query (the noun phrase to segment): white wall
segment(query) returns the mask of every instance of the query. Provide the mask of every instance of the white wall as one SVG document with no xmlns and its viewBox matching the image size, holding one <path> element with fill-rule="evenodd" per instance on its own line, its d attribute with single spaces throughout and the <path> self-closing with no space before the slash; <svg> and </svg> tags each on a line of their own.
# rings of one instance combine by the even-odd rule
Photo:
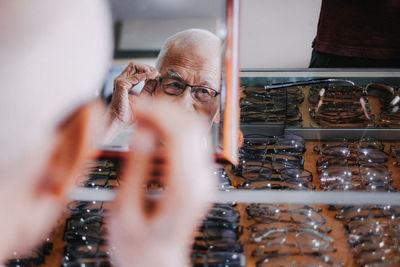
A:
<svg viewBox="0 0 400 267">
<path fill-rule="evenodd" d="M 215 18 L 175 18 L 153 19 L 147 19 L 137 18 L 139 19 L 124 20 L 122 27 L 120 43 L 119 48 L 124 50 L 159 50 L 167 38 L 176 33 L 191 28 L 199 28 L 206 29 L 214 33 L 217 33 L 220 21 Z"/>
<path fill-rule="evenodd" d="M 301 68 L 308 67 L 312 49 L 311 44 L 316 32 L 321 2 L 320 0 L 241 0 L 241 40 L 240 49 L 241 55 L 240 62 L 241 68 Z"/>
<path fill-rule="evenodd" d="M 311 44 L 316 32 L 321 0 L 241 0 L 241 42 L 240 47 L 241 57 L 240 68 L 307 68 L 311 54 Z M 175 3 L 169 7 L 173 9 L 167 12 L 166 7 L 158 5 L 167 0 L 134 0 L 134 6 L 130 0 L 114 0 L 110 3 L 115 2 L 114 17 L 124 19 L 121 36 L 120 49 L 159 49 L 167 37 L 178 31 L 192 27 L 198 27 L 205 28 L 217 33 L 220 24 L 219 17 L 221 13 L 220 0 L 197 1 L 193 0 L 169 0 L 165 3 Z M 185 17 L 178 17 L 178 14 L 185 14 Z M 213 4 L 213 9 L 206 9 Z"/>
</svg>

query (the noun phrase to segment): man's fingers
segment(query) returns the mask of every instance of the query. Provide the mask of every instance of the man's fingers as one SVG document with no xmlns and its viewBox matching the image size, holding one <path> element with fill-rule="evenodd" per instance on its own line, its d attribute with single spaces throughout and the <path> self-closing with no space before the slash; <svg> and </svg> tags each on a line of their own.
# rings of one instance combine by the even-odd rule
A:
<svg viewBox="0 0 400 267">
<path fill-rule="evenodd" d="M 148 65 L 144 64 L 137 64 L 136 63 L 135 68 L 136 73 L 143 73 L 158 72 L 156 69 Z"/>
<path fill-rule="evenodd" d="M 120 77 L 128 76 L 129 74 L 130 73 L 131 73 L 134 68 L 134 65 L 136 65 L 132 62 L 130 62 L 126 68 L 124 70 L 119 76 Z"/>
<path fill-rule="evenodd" d="M 143 88 L 143 89 L 141 93 L 142 94 L 152 95 L 154 91 L 155 90 L 157 85 L 157 81 L 155 80 L 148 80 Z"/>
<path fill-rule="evenodd" d="M 156 139 L 154 133 L 145 128 L 138 126 L 133 137 L 133 149 L 127 160 L 126 167 L 123 172 L 121 181 L 122 185 L 116 203 L 117 207 L 123 209 L 119 212 L 128 213 L 135 213 L 135 216 L 139 218 L 142 217 L 145 203 L 144 188 L 150 178 L 149 174 L 152 170 L 152 161 L 154 154 L 156 143 Z"/>
<path fill-rule="evenodd" d="M 146 200 L 144 194 L 144 186 L 147 181 L 154 149 L 155 141 L 152 133 L 142 128 L 138 127 L 135 131 L 133 142 L 134 149 L 129 155 L 124 165 L 124 169 L 122 170 L 121 185 L 118 191 L 118 197 L 113 203 L 109 220 L 109 225 L 110 243 L 113 248 L 116 257 L 125 249 L 129 249 L 129 245 L 141 246 L 149 237 L 149 225 L 145 207 Z M 144 237 L 146 240 L 142 240 Z"/>
<path fill-rule="evenodd" d="M 157 70 L 150 66 L 143 64 L 137 64 L 133 62 L 130 62 L 123 72 L 115 79 L 115 82 L 118 87 L 128 91 L 137 84 L 142 81 L 154 80 L 160 76 L 160 74 Z M 149 93 L 151 88 L 146 88 Z"/>
<path fill-rule="evenodd" d="M 124 70 L 118 77 L 118 78 L 121 77 L 121 78 L 126 77 L 130 77 L 135 75 L 138 74 L 148 73 L 150 78 L 148 79 L 154 79 L 158 77 L 160 75 L 158 71 L 154 68 L 148 65 L 144 64 L 137 64 L 133 62 L 130 62 L 126 68 Z"/>
<path fill-rule="evenodd" d="M 170 101 L 143 97 L 138 97 L 135 106 L 135 111 L 137 126 L 133 137 L 132 150 L 122 176 L 119 196 L 114 206 L 114 222 L 112 230 L 113 240 L 127 236 L 136 237 L 138 227 L 152 233 L 156 236 L 164 236 L 169 243 L 174 240 L 178 240 L 183 243 L 189 240 L 197 223 L 214 194 L 214 186 L 212 174 L 212 156 L 211 149 L 206 149 L 208 126 L 204 118 L 184 112 L 184 108 L 177 105 L 171 105 Z M 155 199 L 150 198 L 144 187 L 150 182 L 158 182 L 166 188 L 161 194 L 161 198 Z"/>
<path fill-rule="evenodd" d="M 124 81 L 130 82 L 133 86 L 137 84 L 142 81 L 151 80 L 152 80 L 156 79 L 157 75 L 156 73 L 142 73 L 140 74 L 136 74 L 131 76 L 124 79 Z"/>
<path fill-rule="evenodd" d="M 140 77 L 140 79 L 143 79 L 144 76 L 146 80 L 155 79 L 159 77 L 160 75 L 160 73 L 154 68 L 148 65 L 142 64 L 136 64 L 134 68 L 135 72 L 130 74 L 133 76 Z M 142 75 L 142 74 L 146 74 L 143 76 Z"/>
<path fill-rule="evenodd" d="M 159 76 L 159 72 L 157 70 L 150 66 L 143 64 L 135 64 L 131 70 L 128 74 L 130 76 L 134 76 L 140 74 L 147 74 L 152 77 L 154 77 L 151 79 L 154 79 Z"/>
<path fill-rule="evenodd" d="M 155 103 L 144 101 L 138 101 L 136 104 L 136 118 L 139 123 L 142 121 L 149 125 L 157 131 L 157 136 L 163 144 L 164 157 L 168 159 L 164 175 L 162 178 L 167 188 L 165 195 L 160 205 L 159 217 L 166 219 L 175 216 L 189 216 L 193 210 L 202 211 L 212 199 L 216 186 L 216 182 L 212 174 L 213 169 L 211 148 L 209 147 L 208 128 L 206 122 L 200 117 L 193 114 L 188 114 L 180 107 L 175 105 L 173 106 L 167 101 L 160 101 L 158 98 Z"/>
<path fill-rule="evenodd" d="M 148 85 L 146 82 L 145 87 L 147 88 L 142 88 L 151 94 L 154 90 L 156 85 L 156 81 L 152 77 L 155 75 L 141 74 L 134 75 L 136 76 L 125 78 L 121 78 L 116 80 L 116 86 L 118 89 L 120 88 L 124 90 L 129 91 L 135 86 L 141 82 L 144 81 L 148 81 Z"/>
</svg>

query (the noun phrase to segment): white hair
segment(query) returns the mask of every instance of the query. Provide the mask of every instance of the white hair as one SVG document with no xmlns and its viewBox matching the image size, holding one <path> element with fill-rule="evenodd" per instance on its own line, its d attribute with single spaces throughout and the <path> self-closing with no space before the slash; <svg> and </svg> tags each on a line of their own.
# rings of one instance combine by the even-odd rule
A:
<svg viewBox="0 0 400 267">
<path fill-rule="evenodd" d="M 168 38 L 161 49 L 159 54 L 156 60 L 155 66 L 159 71 L 163 63 L 164 58 L 168 51 L 173 47 L 177 48 L 184 49 L 188 46 L 212 46 L 209 48 L 214 49 L 216 44 L 221 44 L 221 41 L 219 37 L 207 30 L 201 29 L 187 29 L 189 30 L 182 31 L 175 34 Z"/>
<path fill-rule="evenodd" d="M 111 25 L 109 13 L 105 0 L 64 1 L 44 0 L 14 0 L 10 1 L 0 1 L 0 79 L 2 88 L 0 90 L 0 121 L 2 129 L 0 136 L 0 145 L 2 152 L 0 156 L 0 169 L 18 160 L 25 154 L 33 151 L 55 132 L 57 126 L 63 119 L 80 106 L 94 98 L 97 90 L 101 87 L 105 73 L 111 58 Z"/>
</svg>

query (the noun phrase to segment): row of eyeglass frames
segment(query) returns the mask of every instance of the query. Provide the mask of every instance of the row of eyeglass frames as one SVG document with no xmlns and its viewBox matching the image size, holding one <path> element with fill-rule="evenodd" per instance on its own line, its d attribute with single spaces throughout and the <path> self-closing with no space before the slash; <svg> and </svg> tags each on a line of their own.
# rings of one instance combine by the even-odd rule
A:
<svg viewBox="0 0 400 267">
<path fill-rule="evenodd" d="M 364 138 L 355 142 L 349 142 L 345 139 L 337 140 L 324 144 L 321 149 L 314 149 L 321 154 L 317 161 L 317 168 L 321 182 L 321 187 L 326 190 L 380 191 L 387 192 L 394 192 L 398 190 L 392 185 L 392 173 L 385 164 L 391 153 L 385 152 L 383 143 L 371 138 Z M 356 266 L 400 266 L 400 207 L 395 206 L 367 205 L 365 206 L 330 206 L 337 211 L 336 218 L 343 221 L 348 237 L 348 241 Z"/>
<path fill-rule="evenodd" d="M 308 100 L 310 104 L 310 110 L 309 108 L 310 115 L 314 122 L 322 126 L 335 126 L 341 125 L 356 126 L 366 126 L 371 123 L 370 116 L 371 112 L 371 108 L 364 88 L 355 86 L 334 86 L 330 87 L 311 87 L 309 93 Z"/>
<path fill-rule="evenodd" d="M 249 242 L 258 246 L 251 252 L 253 256 L 262 257 L 258 262 L 258 266 L 297 266 L 305 262 L 317 266 L 343 266 L 341 262 L 329 255 L 328 251 L 334 252 L 333 239 L 327 234 L 332 230 L 324 226 L 325 220 L 316 207 L 251 204 L 246 209 L 250 220 L 254 220 L 253 224 L 247 227 L 250 231 Z M 321 147 L 314 147 L 314 152 L 320 155 L 316 163 L 322 190 L 345 190 L 386 191 L 391 192 L 398 191 L 392 184 L 391 171 L 384 165 L 391 153 L 398 160 L 398 145 L 393 145 L 387 153 L 382 143 L 372 138 L 364 138 L 358 141 L 350 142 L 345 139 L 332 140 Z M 343 220 L 348 234 L 348 240 L 356 266 L 400 266 L 400 207 L 386 206 L 354 206 L 352 207 L 336 207 L 338 210 L 336 218 Z M 293 167 L 302 167 L 301 161 L 288 156 L 299 155 L 305 151 L 304 140 L 293 135 L 265 138 L 253 135 L 245 140 L 245 144 L 240 153 L 240 163 L 237 168 L 233 168 L 235 174 L 241 178 L 240 182 L 236 184 L 238 188 L 259 189 L 274 189 L 287 190 L 313 188 L 302 186 L 282 186 L 282 182 L 290 181 L 296 177 L 309 177 L 309 171 L 298 176 L 290 175 L 301 171 L 294 171 Z M 285 245 L 288 240 L 293 243 Z"/>
<path fill-rule="evenodd" d="M 248 243 L 256 249 L 251 251 L 251 256 L 260 258 L 257 263 L 257 267 L 266 266 L 302 266 L 305 262 L 314 266 L 342 266 L 340 262 L 330 254 L 337 250 L 333 245 L 333 239 L 329 235 L 331 230 L 325 223 L 325 219 L 318 208 L 309 206 L 290 205 L 277 205 L 257 204 L 253 203 L 246 207 L 249 223 L 247 228 L 250 232 Z M 239 153 L 240 161 L 238 167 L 232 169 L 239 180 L 237 187 L 241 189 L 310 190 L 314 189 L 312 175 L 310 171 L 304 169 L 304 160 L 301 155 L 305 152 L 305 141 L 302 137 L 290 134 L 281 136 L 270 137 L 257 135 L 247 135 L 245 139 L 244 144 Z"/>
<path fill-rule="evenodd" d="M 372 138 L 363 138 L 359 141 L 351 142 L 343 138 L 341 139 L 335 139 L 323 144 L 322 147 L 314 146 L 314 151 L 319 154 L 316 165 L 322 189 L 327 190 L 349 190 L 376 191 L 393 192 L 398 190 L 392 185 L 392 173 L 385 164 L 389 158 L 389 153 L 384 150 L 384 144 L 377 140 Z"/>
<path fill-rule="evenodd" d="M 287 135 L 270 137 L 259 135 L 246 135 L 243 147 L 239 151 L 239 162 L 238 166 L 232 169 L 237 178 L 235 184 L 237 188 L 246 189 L 269 189 L 292 190 L 310 190 L 314 188 L 312 181 L 313 177 L 311 172 L 304 169 L 304 160 L 302 155 L 305 151 L 305 140 L 300 136 L 289 134 Z"/>
<path fill-rule="evenodd" d="M 38 266 L 45 263 L 45 257 L 51 253 L 53 247 L 53 243 L 51 241 L 49 237 L 44 240 L 40 246 L 31 251 L 24 253 L 14 252 L 13 255 L 12 259 L 9 259 L 5 264 L 5 266 L 10 267 L 33 267 Z"/>
<path fill-rule="evenodd" d="M 262 86 L 247 86 L 249 87 L 244 87 L 242 91 L 245 96 L 240 99 L 241 119 L 241 123 L 252 124 L 266 124 L 281 125 L 300 126 L 302 121 L 302 116 L 298 106 L 304 99 L 304 94 L 301 87 L 294 87 L 271 89 L 267 90 Z"/>
<path fill-rule="evenodd" d="M 310 88 L 308 98 L 309 106 L 309 112 L 313 122 L 320 126 L 343 126 L 396 127 L 400 127 L 400 91 L 398 87 L 393 87 L 383 84 L 371 83 L 365 86 L 336 86 L 328 85 L 323 87 L 319 86 L 314 86 Z M 250 124 L 284 125 L 291 126 L 301 126 L 302 116 L 298 106 L 304 101 L 304 91 L 305 87 L 297 86 L 269 89 L 262 86 L 246 86 L 242 88 L 243 96 L 240 100 L 241 116 L 241 123 Z M 369 100 L 370 97 L 377 98 L 381 106 L 379 114 L 373 114 Z"/>
<path fill-rule="evenodd" d="M 337 210 L 336 218 L 343 221 L 348 237 L 348 242 L 354 259 L 354 263 L 358 266 L 379 267 L 395 267 L 400 266 L 400 206 L 367 205 L 365 206 L 353 206 L 331 207 Z"/>
<path fill-rule="evenodd" d="M 66 221 L 63 239 L 66 244 L 64 247 L 64 255 L 61 265 L 65 267 L 79 267 L 83 266 L 88 267 L 107 267 L 113 265 L 110 261 L 110 249 L 108 245 L 107 229 L 107 225 L 105 221 L 108 211 L 107 206 L 108 202 L 94 201 L 90 202 L 84 201 L 74 201 L 68 204 L 68 209 L 70 213 L 70 217 Z M 119 186 L 117 171 L 118 166 L 115 162 L 108 160 L 100 160 L 88 163 L 84 176 L 79 183 L 80 186 L 91 188 L 112 189 Z"/>
<path fill-rule="evenodd" d="M 104 219 L 107 215 L 107 209 L 103 206 L 107 203 L 99 202 L 94 202 L 74 201 L 67 206 L 72 215 L 67 220 L 64 235 L 64 240 L 67 244 L 64 249 L 64 256 L 62 266 L 68 267 L 81 266 L 111 266 L 109 248 L 107 244 L 107 226 Z M 215 204 L 206 217 L 195 239 L 191 256 L 193 266 L 222 266 L 217 264 L 224 264 L 223 266 L 235 266 L 239 267 L 245 265 L 245 257 L 243 253 L 243 247 L 239 240 L 242 229 L 239 225 L 240 216 L 233 206 L 228 204 Z M 88 165 L 87 172 L 84 179 L 80 182 L 80 186 L 92 188 L 107 188 L 112 189 L 119 186 L 117 171 L 118 166 L 113 162 L 109 161 L 95 161 Z M 221 188 L 227 188 L 231 187 L 230 182 L 224 169 L 217 169 L 214 174 L 219 180 L 219 184 Z"/>
<path fill-rule="evenodd" d="M 357 86 L 325 86 L 327 87 L 315 86 L 310 88 L 308 99 L 310 106 L 309 112 L 311 117 L 316 124 L 322 126 L 344 126 L 348 127 L 355 126 L 382 127 L 400 127 L 400 113 L 399 104 L 400 100 L 399 93 L 399 88 L 396 88 L 381 84 L 371 83 L 363 87 Z M 380 108 L 374 106 L 374 112 L 371 108 L 369 101 L 371 97 L 379 99 Z M 375 109 L 380 111 L 378 114 Z"/>
<path fill-rule="evenodd" d="M 246 265 L 246 259 L 244 253 L 243 245 L 240 241 L 240 237 L 242 233 L 242 227 L 240 224 L 240 214 L 235 208 L 235 204 L 217 203 L 211 208 L 203 221 L 201 226 L 196 233 L 191 253 L 191 260 L 192 266 L 199 267 L 241 267 Z"/>
<path fill-rule="evenodd" d="M 321 209 L 314 206 L 298 205 L 281 205 L 259 204 L 254 203 L 247 206 L 246 210 L 248 217 L 248 224 L 247 228 L 249 232 L 248 243 L 248 250 L 251 246 L 251 256 L 257 258 L 256 267 L 263 267 L 292 266 L 317 266 L 321 267 L 334 266 L 338 267 L 344 265 L 332 254 L 337 251 L 334 245 L 334 240 L 330 234 L 332 229 L 326 224 L 326 219 L 321 213 Z"/>
<path fill-rule="evenodd" d="M 64 250 L 64 257 L 62 261 L 62 266 L 76 267 L 87 266 L 111 266 L 109 259 L 109 254 L 106 239 L 106 226 L 104 223 L 104 217 L 106 213 L 102 202 L 92 202 L 77 201 L 69 203 L 68 207 L 71 216 L 67 219 L 63 237 L 63 239 L 66 243 Z M 116 167 L 114 163 L 110 161 L 94 161 L 87 164 L 87 166 L 85 175 L 81 180 L 79 185 L 92 188 L 113 188 L 118 186 L 119 184 L 116 174 Z M 50 254 L 53 246 L 49 236 L 39 247 L 27 253 L 22 254 L 15 252 L 14 257 L 6 262 L 6 267 L 32 267 L 41 265 L 45 263 L 45 256 Z"/>
</svg>

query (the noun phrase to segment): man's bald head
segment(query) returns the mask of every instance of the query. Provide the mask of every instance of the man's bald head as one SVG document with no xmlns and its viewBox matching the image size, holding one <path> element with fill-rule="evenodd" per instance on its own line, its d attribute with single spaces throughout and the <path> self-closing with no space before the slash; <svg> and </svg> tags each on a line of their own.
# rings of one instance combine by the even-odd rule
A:
<svg viewBox="0 0 400 267">
<path fill-rule="evenodd" d="M 2 150 L 0 158 L 0 169 L 17 160 L 27 152 L 32 152 L 54 132 L 57 125 L 70 113 L 81 105 L 95 97 L 96 91 L 101 87 L 108 63 L 111 57 L 111 32 L 109 15 L 105 1 L 95 0 L 76 1 L 30 0 L 0 1 L 0 78 L 1 82 L 0 98 L 3 102 L 0 106 L 0 121 L 3 130 L 0 136 L 0 146 Z"/>
<path fill-rule="evenodd" d="M 220 100 L 221 80 L 221 59 L 222 49 L 221 40 L 215 35 L 208 31 L 200 29 L 192 29 L 180 32 L 172 36 L 167 40 L 160 53 L 156 63 L 156 66 L 164 82 L 173 79 L 187 85 L 200 86 L 206 87 L 217 92 L 209 101 L 201 101 L 193 94 L 193 90 L 186 87 L 182 94 L 178 95 L 170 95 L 166 92 L 160 82 L 156 88 L 154 95 L 159 96 L 169 95 L 171 100 L 175 102 L 179 102 L 185 106 L 188 112 L 194 111 L 205 115 L 208 117 L 210 124 L 215 121 L 218 114 Z"/>
<path fill-rule="evenodd" d="M 156 63 L 156 68 L 160 69 L 164 61 L 165 57 L 173 55 L 173 56 L 180 52 L 184 52 L 186 55 L 190 56 L 189 52 L 196 56 L 200 55 L 202 57 L 206 56 L 207 61 L 214 56 L 220 60 L 221 50 L 221 41 L 219 37 L 212 33 L 206 30 L 200 29 L 189 29 L 184 31 L 177 33 L 168 38 L 162 48 L 158 56 Z M 207 51 L 207 53 L 203 52 Z"/>
</svg>

